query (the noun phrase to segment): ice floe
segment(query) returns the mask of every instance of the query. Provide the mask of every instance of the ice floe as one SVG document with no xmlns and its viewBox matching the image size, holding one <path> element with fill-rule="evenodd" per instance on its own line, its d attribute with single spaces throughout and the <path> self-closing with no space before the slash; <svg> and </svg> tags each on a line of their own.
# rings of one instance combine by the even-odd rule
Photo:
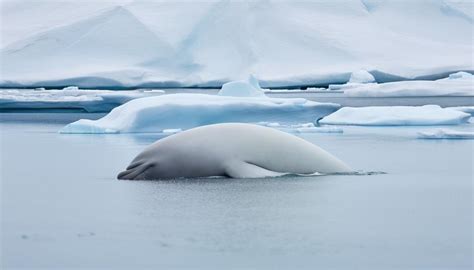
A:
<svg viewBox="0 0 474 270">
<path fill-rule="evenodd" d="M 114 109 L 107 115 L 97 120 L 82 119 L 68 125 L 61 129 L 60 133 L 122 133 L 145 132 L 161 132 L 165 129 L 187 129 L 198 126 L 217 123 L 232 122 L 242 122 L 253 123 L 265 121 L 286 124 L 306 122 L 310 122 L 323 117 L 337 110 L 341 106 L 331 103 L 319 103 L 300 98 L 285 99 L 262 97 L 239 97 L 199 94 L 170 94 L 158 96 L 136 99 Z"/>
<path fill-rule="evenodd" d="M 377 83 L 367 84 L 363 84 L 353 85 L 355 84 L 338 85 L 332 86 L 332 89 L 343 89 L 346 96 L 351 97 L 393 97 L 424 96 L 474 96 L 474 76 L 466 72 L 458 72 L 451 75 L 447 78 L 431 81 L 426 80 L 393 82 L 377 84 Z"/>
<path fill-rule="evenodd" d="M 474 139 L 474 131 L 460 131 L 449 129 L 437 129 L 433 131 L 428 131 L 418 132 L 418 138 L 423 139 Z"/>
<path fill-rule="evenodd" d="M 254 76 L 250 76 L 248 80 L 236 81 L 229 82 L 224 84 L 221 89 L 218 93 L 218 95 L 223 96 L 246 97 L 265 97 L 264 91 L 260 86 L 258 81 Z"/>
<path fill-rule="evenodd" d="M 343 133 L 343 129 L 341 127 L 333 126 L 316 126 L 314 123 L 310 122 L 306 123 L 288 124 L 281 124 L 277 122 L 259 122 L 255 124 L 264 126 L 276 128 L 281 130 L 284 131 L 292 133 Z"/>
<path fill-rule="evenodd" d="M 343 133 L 343 129 L 341 127 L 331 126 L 315 126 L 313 127 L 305 127 L 297 128 L 294 130 L 298 133 Z"/>
<path fill-rule="evenodd" d="M 344 107 L 332 114 L 325 117 L 318 122 L 322 124 L 341 125 L 356 125 L 379 126 L 388 126 L 393 125 L 397 126 L 406 125 L 454 125 L 468 122 L 470 114 L 450 109 L 442 108 L 437 105 L 426 105 L 424 106 L 391 106 L 369 107 L 361 107 L 357 108 L 351 107 Z"/>
<path fill-rule="evenodd" d="M 29 90 L 0 90 L 0 109 L 4 110 L 17 109 L 80 109 L 89 112 L 107 112 L 116 107 L 133 99 L 158 95 L 163 94 L 164 90 L 142 91 L 122 91 L 100 90 L 83 90 L 76 87 L 67 87 L 61 90 L 47 90 L 43 89 Z"/>
<path fill-rule="evenodd" d="M 375 82 L 375 79 L 372 74 L 371 74 L 365 70 L 359 70 L 352 73 L 348 82 L 349 83 L 358 83 L 362 84 L 367 83 L 371 83 Z"/>
</svg>

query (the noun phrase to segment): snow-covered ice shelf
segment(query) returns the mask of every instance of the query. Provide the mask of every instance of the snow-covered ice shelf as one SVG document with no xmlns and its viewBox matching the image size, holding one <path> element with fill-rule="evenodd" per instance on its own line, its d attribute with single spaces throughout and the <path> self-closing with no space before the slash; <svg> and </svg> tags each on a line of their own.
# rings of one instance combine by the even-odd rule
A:
<svg viewBox="0 0 474 270">
<path fill-rule="evenodd" d="M 322 124 L 341 125 L 356 125 L 379 126 L 391 126 L 414 125 L 455 125 L 467 122 L 471 115 L 463 112 L 446 108 L 442 108 L 437 105 L 426 105 L 424 106 L 391 106 L 369 107 L 362 107 L 358 108 L 350 107 L 344 107 L 334 113 L 323 118 L 318 122 Z"/>
</svg>

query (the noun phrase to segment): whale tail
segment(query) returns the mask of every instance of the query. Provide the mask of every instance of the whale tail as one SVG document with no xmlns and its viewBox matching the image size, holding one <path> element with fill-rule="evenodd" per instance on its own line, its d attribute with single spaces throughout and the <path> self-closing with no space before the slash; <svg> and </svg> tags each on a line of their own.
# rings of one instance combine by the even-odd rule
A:
<svg viewBox="0 0 474 270">
<path fill-rule="evenodd" d="M 151 164 L 144 162 L 140 161 L 131 164 L 127 167 L 125 171 L 120 172 L 117 177 L 117 179 L 122 180 L 134 180 L 145 179 L 143 174 L 151 165 Z"/>
</svg>

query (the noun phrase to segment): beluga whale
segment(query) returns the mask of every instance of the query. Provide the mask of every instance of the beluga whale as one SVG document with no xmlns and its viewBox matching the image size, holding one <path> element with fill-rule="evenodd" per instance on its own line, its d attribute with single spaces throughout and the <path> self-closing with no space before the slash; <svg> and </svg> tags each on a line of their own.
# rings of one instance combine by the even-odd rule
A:
<svg viewBox="0 0 474 270">
<path fill-rule="evenodd" d="M 280 176 L 287 174 L 295 174 L 308 175 L 318 173 L 322 174 L 345 173 L 350 173 L 354 172 L 348 165 L 321 148 L 299 137 L 271 128 L 252 124 L 234 123 L 226 123 L 198 127 L 160 139 L 148 147 L 136 157 L 132 161 L 125 171 L 119 173 L 117 178 L 128 180 L 142 180 L 207 177 L 219 176 L 235 178 L 258 178 Z"/>
</svg>

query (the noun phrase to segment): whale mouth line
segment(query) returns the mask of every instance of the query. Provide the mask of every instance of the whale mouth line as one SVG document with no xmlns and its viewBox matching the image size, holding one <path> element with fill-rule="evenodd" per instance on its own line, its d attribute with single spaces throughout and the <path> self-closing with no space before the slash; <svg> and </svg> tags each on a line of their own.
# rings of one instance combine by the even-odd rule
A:
<svg viewBox="0 0 474 270">
<path fill-rule="evenodd" d="M 121 172 L 117 175 L 117 179 L 122 180 L 144 180 L 138 176 L 144 175 L 142 174 L 146 172 L 147 168 L 148 170 L 152 165 L 152 164 L 145 162 L 137 162 L 128 166 L 126 170 Z"/>
</svg>

